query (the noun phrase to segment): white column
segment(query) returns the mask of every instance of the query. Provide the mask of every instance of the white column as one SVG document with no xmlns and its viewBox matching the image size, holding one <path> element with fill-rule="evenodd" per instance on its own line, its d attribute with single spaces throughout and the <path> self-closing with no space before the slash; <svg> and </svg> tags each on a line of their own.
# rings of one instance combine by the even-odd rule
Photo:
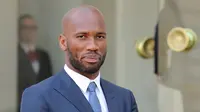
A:
<svg viewBox="0 0 200 112">
<path fill-rule="evenodd" d="M 0 0 L 0 12 L 1 16 L 0 23 L 0 112 L 16 112 L 16 90 L 17 84 L 16 80 L 17 70 L 17 60 L 16 62 L 17 56 L 17 26 L 18 6 L 18 0 Z"/>
<path fill-rule="evenodd" d="M 136 51 L 135 47 L 136 41 L 144 39 L 145 36 L 154 36 L 154 29 L 157 21 L 158 13 L 158 0 L 117 0 L 116 7 L 117 7 L 116 25 L 116 44 L 115 48 L 116 52 L 116 80 L 118 85 L 128 88 L 132 91 L 136 99 L 139 109 L 139 111 L 144 112 L 158 112 L 158 101 L 157 97 L 158 91 L 158 85 L 156 80 L 156 76 L 153 73 L 153 59 L 146 60 L 139 57 Z"/>
</svg>

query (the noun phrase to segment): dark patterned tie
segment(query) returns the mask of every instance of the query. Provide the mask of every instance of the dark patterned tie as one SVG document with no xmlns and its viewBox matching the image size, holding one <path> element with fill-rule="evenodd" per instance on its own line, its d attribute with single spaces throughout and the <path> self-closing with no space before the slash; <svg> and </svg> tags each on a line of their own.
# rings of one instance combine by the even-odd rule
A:
<svg viewBox="0 0 200 112">
<path fill-rule="evenodd" d="M 32 62 L 38 60 L 38 53 L 34 51 L 29 51 L 27 55 L 28 55 L 28 59 Z"/>
</svg>

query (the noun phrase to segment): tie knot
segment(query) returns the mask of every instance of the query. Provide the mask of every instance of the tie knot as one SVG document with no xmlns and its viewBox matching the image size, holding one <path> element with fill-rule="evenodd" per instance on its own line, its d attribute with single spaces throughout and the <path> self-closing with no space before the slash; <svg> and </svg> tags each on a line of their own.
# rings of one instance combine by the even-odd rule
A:
<svg viewBox="0 0 200 112">
<path fill-rule="evenodd" d="M 91 82 L 88 87 L 88 91 L 91 92 L 95 92 L 96 86 L 95 82 Z"/>
<path fill-rule="evenodd" d="M 29 51 L 28 54 L 28 59 L 32 62 L 36 60 L 38 60 L 38 56 L 37 52 L 33 51 Z"/>
</svg>

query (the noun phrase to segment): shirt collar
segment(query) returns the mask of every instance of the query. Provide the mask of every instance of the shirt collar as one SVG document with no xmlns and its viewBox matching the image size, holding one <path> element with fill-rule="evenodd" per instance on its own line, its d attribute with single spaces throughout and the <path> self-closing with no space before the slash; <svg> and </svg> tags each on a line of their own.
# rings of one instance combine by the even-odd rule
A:
<svg viewBox="0 0 200 112">
<path fill-rule="evenodd" d="M 21 42 L 20 45 L 25 52 L 26 53 L 28 53 L 30 51 L 35 51 L 35 46 L 33 45 L 29 45 L 25 43 Z"/>
<path fill-rule="evenodd" d="M 100 84 L 100 72 L 99 74 L 94 80 L 90 80 L 90 79 L 72 70 L 71 70 L 65 63 L 64 68 L 67 73 L 74 81 L 79 87 L 82 91 L 82 92 L 86 93 L 87 91 L 88 85 L 89 87 L 90 82 L 95 82 L 96 86 L 97 84 L 97 88 L 99 91 L 101 87 Z"/>
</svg>

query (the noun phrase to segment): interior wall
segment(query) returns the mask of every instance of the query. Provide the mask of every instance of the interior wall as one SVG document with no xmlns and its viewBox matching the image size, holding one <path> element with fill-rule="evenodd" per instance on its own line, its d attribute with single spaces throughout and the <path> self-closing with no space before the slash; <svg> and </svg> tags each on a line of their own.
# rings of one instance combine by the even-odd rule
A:
<svg viewBox="0 0 200 112">
<path fill-rule="evenodd" d="M 17 69 L 16 71 L 17 65 L 16 67 L 17 60 L 16 62 L 17 56 L 17 31 L 17 24 L 18 4 L 18 0 L 1 0 L 0 3 L 0 12 L 1 16 L 0 23 L 0 67 L 0 112 L 15 112 L 16 110 L 16 96 L 17 94 L 16 92 L 17 88 L 16 90 L 17 79 L 16 81 L 17 75 L 16 77 Z"/>
<path fill-rule="evenodd" d="M 37 18 L 39 18 L 39 16 L 38 16 L 40 12 L 40 7 L 39 2 L 40 4 L 39 0 L 19 0 L 19 4 L 18 2 L 19 6 L 19 14 L 23 14 L 27 13 L 32 15 Z"/>
</svg>

